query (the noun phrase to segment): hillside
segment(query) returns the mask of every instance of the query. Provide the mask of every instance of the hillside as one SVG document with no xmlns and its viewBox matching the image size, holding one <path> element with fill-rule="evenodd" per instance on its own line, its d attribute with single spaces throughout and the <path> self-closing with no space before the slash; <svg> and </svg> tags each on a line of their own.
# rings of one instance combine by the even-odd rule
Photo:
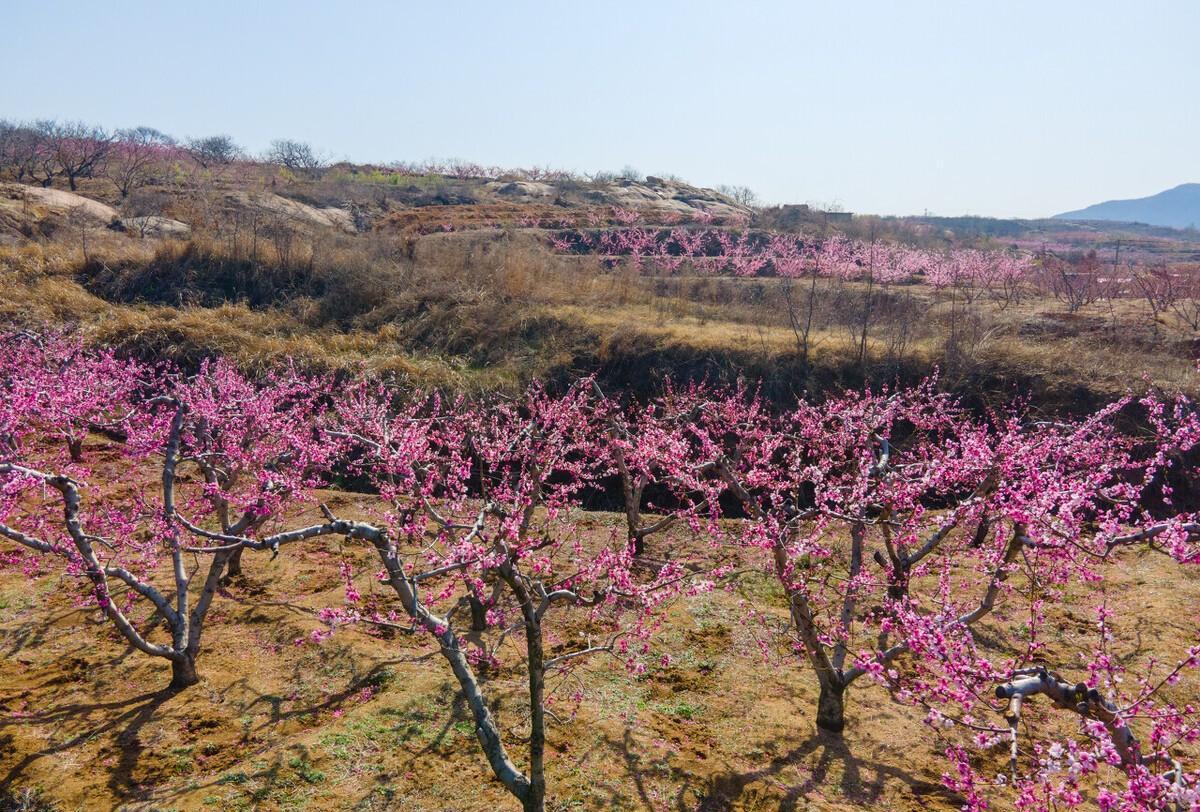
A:
<svg viewBox="0 0 1200 812">
<path fill-rule="evenodd" d="M 777 238 L 808 240 L 836 232 L 860 241 L 883 239 L 939 252 L 958 247 L 1009 253 L 1049 251 L 1093 274 L 1110 264 L 1117 245 L 1122 263 L 1196 263 L 1196 244 L 1149 229 L 1063 222 L 892 219 L 858 215 L 827 219 L 807 207 L 751 210 L 713 191 L 666 179 L 506 179 L 411 173 L 342 164 L 307 177 L 262 164 L 238 163 L 214 172 L 183 163 L 122 199 L 104 179 L 84 179 L 77 193 L 17 183 L 0 184 L 0 278 L 6 286 L 0 321 L 14 327 L 72 324 L 93 339 L 142 357 L 166 357 L 188 365 L 214 354 L 230 355 L 251 368 L 287 354 L 317 368 L 368 367 L 402 374 L 415 383 L 462 390 L 513 389 L 535 378 L 562 380 L 593 371 L 609 386 L 636 392 L 654 391 L 665 377 L 715 380 L 760 379 L 771 398 L 850 385 L 916 380 L 936 368 L 944 385 L 982 403 L 1024 393 L 1051 409 L 1084 410 L 1149 376 L 1158 385 L 1193 387 L 1194 299 L 1181 289 L 1149 314 L 1138 287 L 1108 288 L 1099 274 L 1083 290 L 1063 277 L 1030 278 L 1007 290 L 940 287 L 919 276 L 880 288 L 830 278 L 798 289 L 768 266 L 749 276 L 709 271 L 692 263 L 670 269 L 642 266 L 627 256 L 557 248 L 558 243 L 633 235 L 664 244 L 678 232 L 750 247 Z"/>
<path fill-rule="evenodd" d="M 1055 219 L 1083 221 L 1104 221 L 1133 222 L 1184 229 L 1195 229 L 1200 223 L 1200 183 L 1186 183 L 1151 196 L 1141 198 L 1107 201 L 1078 210 L 1055 215 Z"/>
</svg>

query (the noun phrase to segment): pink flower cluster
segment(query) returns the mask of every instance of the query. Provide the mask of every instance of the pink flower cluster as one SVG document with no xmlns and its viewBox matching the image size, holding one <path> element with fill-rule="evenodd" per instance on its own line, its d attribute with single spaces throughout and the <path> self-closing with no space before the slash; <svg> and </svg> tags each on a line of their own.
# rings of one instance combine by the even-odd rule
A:
<svg viewBox="0 0 1200 812">
<path fill-rule="evenodd" d="M 870 279 L 881 284 L 901 283 L 921 278 L 937 288 L 964 287 L 998 290 L 1032 279 L 1034 257 L 1031 253 L 976 249 L 928 250 L 897 243 L 856 241 L 836 234 L 821 241 L 784 233 L 629 224 L 623 227 L 594 231 L 564 230 L 550 236 L 550 244 L 558 253 L 600 255 L 611 259 L 626 258 L 637 269 L 673 275 L 685 268 L 698 273 L 744 276 L 772 275 L 789 278 L 820 276 L 848 281 Z"/>
</svg>

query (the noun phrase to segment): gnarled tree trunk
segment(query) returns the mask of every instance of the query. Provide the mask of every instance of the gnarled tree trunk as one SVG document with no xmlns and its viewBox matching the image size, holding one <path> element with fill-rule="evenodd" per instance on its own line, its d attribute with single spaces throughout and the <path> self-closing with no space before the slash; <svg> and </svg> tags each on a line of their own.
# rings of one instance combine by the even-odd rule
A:
<svg viewBox="0 0 1200 812">
<path fill-rule="evenodd" d="M 471 630 L 474 632 L 481 632 L 486 631 L 488 627 L 487 620 L 487 609 L 483 602 L 473 596 L 469 596 L 468 599 L 471 617 Z"/>
<path fill-rule="evenodd" d="M 199 680 L 194 657 L 189 654 L 184 654 L 179 657 L 171 660 L 172 668 L 172 678 L 167 690 L 175 692 L 197 684 Z"/>
<path fill-rule="evenodd" d="M 845 708 L 844 695 L 846 686 L 840 679 L 832 678 L 821 682 L 816 721 L 819 728 L 823 731 L 840 735 L 845 728 Z"/>
<path fill-rule="evenodd" d="M 225 574 L 226 579 L 236 578 L 241 576 L 243 571 L 241 564 L 244 548 L 238 546 L 230 555 L 226 563 Z"/>
</svg>

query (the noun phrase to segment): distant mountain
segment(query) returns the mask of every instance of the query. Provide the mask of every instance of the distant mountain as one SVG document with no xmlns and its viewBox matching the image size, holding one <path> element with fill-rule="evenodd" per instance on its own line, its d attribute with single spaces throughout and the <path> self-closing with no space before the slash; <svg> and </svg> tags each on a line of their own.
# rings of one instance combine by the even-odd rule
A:
<svg viewBox="0 0 1200 812">
<path fill-rule="evenodd" d="M 1135 199 L 1107 201 L 1078 210 L 1055 215 L 1055 219 L 1075 220 L 1079 221 L 1094 220 L 1134 222 L 1178 228 L 1200 227 L 1200 183 L 1187 183 L 1148 197 Z"/>
</svg>

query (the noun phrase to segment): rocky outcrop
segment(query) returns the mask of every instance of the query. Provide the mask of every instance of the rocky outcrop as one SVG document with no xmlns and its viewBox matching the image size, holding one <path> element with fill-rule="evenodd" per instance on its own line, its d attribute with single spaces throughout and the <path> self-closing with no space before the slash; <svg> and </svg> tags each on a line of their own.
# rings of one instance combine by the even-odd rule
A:
<svg viewBox="0 0 1200 812">
<path fill-rule="evenodd" d="M 642 211 L 654 215 L 676 215 L 685 219 L 694 219 L 700 211 L 724 220 L 750 216 L 752 210 L 711 189 L 700 188 L 677 180 L 649 177 L 643 180 L 621 179 L 605 182 L 581 183 L 562 183 L 519 180 L 511 181 L 491 181 L 481 185 L 486 197 L 513 203 L 551 203 L 562 206 L 607 206 Z"/>
<path fill-rule="evenodd" d="M 301 224 L 330 228 L 350 233 L 357 233 L 354 218 L 349 210 L 336 207 L 319 208 L 271 193 L 250 193 L 243 191 L 227 191 L 224 196 L 224 204 L 227 209 L 250 210 L 269 217 L 275 217 L 285 221 L 289 220 Z"/>
<path fill-rule="evenodd" d="M 32 237 L 49 237 L 62 227 L 72 227 L 80 221 L 92 227 L 105 227 L 139 238 L 170 238 L 185 239 L 192 234 L 188 224 L 163 216 L 153 215 L 122 218 L 117 210 L 110 206 L 68 191 L 14 183 L 2 183 L 0 187 L 0 240 L 11 243 Z"/>
<path fill-rule="evenodd" d="M 595 186 L 581 193 L 585 200 L 590 203 L 637 210 L 646 209 L 659 213 L 673 213 L 685 217 L 693 217 L 699 212 L 704 212 L 714 217 L 727 219 L 750 216 L 749 209 L 710 189 L 699 188 L 677 181 L 648 177 L 643 182 L 625 179 Z"/>
<path fill-rule="evenodd" d="M 30 218 L 37 220 L 51 214 L 56 215 L 78 214 L 96 222 L 107 224 L 119 217 L 117 210 L 107 205 L 71 192 L 16 183 L 0 183 L 0 206 L 11 212 L 23 212 Z"/>
<path fill-rule="evenodd" d="M 164 216 L 146 216 L 123 218 L 112 223 L 114 230 L 122 231 L 131 235 L 146 238 L 160 238 L 187 239 L 191 234 L 191 228 L 188 224 Z"/>
<path fill-rule="evenodd" d="M 546 183 L 530 181 L 520 181 L 504 182 L 496 181 L 487 183 L 486 187 L 501 196 L 514 201 L 531 202 L 542 202 L 555 198 L 559 191 L 552 185 Z"/>
<path fill-rule="evenodd" d="M 120 216 L 112 207 L 71 192 L 16 183 L 0 183 L 0 244 L 18 244 L 28 239 L 48 237 L 65 225 L 81 222 L 92 227 L 109 225 Z"/>
</svg>

